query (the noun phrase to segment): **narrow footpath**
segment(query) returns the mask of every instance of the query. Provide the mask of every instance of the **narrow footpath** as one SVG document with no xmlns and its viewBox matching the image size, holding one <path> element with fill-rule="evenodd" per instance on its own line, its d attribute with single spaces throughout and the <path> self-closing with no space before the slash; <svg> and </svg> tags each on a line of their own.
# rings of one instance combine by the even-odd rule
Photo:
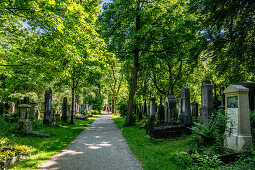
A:
<svg viewBox="0 0 255 170">
<path fill-rule="evenodd" d="M 58 154 L 53 157 L 47 162 L 38 169 L 46 169 L 75 170 L 141 170 L 142 167 L 139 161 L 134 157 L 120 131 L 113 122 L 112 117 L 105 112 L 99 117 L 90 125 L 71 143 L 63 150 Z"/>
</svg>

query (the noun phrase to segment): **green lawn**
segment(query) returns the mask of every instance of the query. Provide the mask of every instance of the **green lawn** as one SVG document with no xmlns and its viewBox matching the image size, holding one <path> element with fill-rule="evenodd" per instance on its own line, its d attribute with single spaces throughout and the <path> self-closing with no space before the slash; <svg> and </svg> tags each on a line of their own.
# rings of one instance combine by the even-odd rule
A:
<svg viewBox="0 0 255 170">
<path fill-rule="evenodd" d="M 9 139 L 12 144 L 22 145 L 26 145 L 30 147 L 31 149 L 31 155 L 27 157 L 28 158 L 22 161 L 21 161 L 14 165 L 13 169 L 32 169 L 36 168 L 40 164 L 47 161 L 49 158 L 58 153 L 72 141 L 84 130 L 87 125 L 92 123 L 99 115 L 93 115 L 93 117 L 89 117 L 87 121 L 79 120 L 80 121 L 75 121 L 75 125 L 66 124 L 62 125 L 53 125 L 48 127 L 44 127 L 39 131 L 49 133 L 55 135 L 53 136 L 48 138 L 34 137 L 28 137 L 20 136 L 16 135 L 8 136 Z"/>
<path fill-rule="evenodd" d="M 134 154 L 139 160 L 142 164 L 143 168 L 146 170 L 164 170 L 185 169 L 185 166 L 182 161 L 178 159 L 177 154 L 187 149 L 187 141 L 189 137 L 176 138 L 172 139 L 167 139 L 155 140 L 148 137 L 146 135 L 145 129 L 140 129 L 134 126 L 128 127 L 123 126 L 126 120 L 115 114 L 113 117 L 115 124 L 119 127 L 131 150 Z"/>
</svg>

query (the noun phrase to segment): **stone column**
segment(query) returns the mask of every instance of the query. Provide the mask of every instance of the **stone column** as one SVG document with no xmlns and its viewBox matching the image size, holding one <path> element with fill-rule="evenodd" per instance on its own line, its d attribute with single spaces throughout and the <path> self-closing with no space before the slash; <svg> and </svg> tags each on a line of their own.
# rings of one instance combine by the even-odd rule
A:
<svg viewBox="0 0 255 170">
<path fill-rule="evenodd" d="M 32 124 L 30 120 L 30 109 L 31 105 L 27 104 L 29 103 L 29 98 L 26 96 L 24 100 L 25 104 L 21 104 L 18 106 L 19 110 L 19 118 L 16 126 L 16 130 L 20 133 L 23 134 L 27 134 L 31 132 L 32 132 Z"/>
<path fill-rule="evenodd" d="M 181 90 L 180 103 L 181 103 L 180 106 L 180 112 L 179 117 L 182 124 L 183 122 L 183 124 L 188 126 L 192 125 L 192 120 L 190 106 L 190 92 L 188 87 L 187 86 L 183 86 Z"/>
<path fill-rule="evenodd" d="M 191 103 L 191 113 L 193 120 L 196 120 L 198 117 L 198 102 L 194 101 Z"/>
<path fill-rule="evenodd" d="M 156 105 L 155 104 L 155 98 L 150 98 L 150 118 L 153 114 L 155 116 Z"/>
<path fill-rule="evenodd" d="M 204 79 L 206 80 L 203 80 L 201 88 L 201 102 L 200 117 L 200 121 L 201 123 L 205 123 L 207 124 L 209 120 L 209 116 L 210 116 L 213 110 L 213 90 L 212 92 L 213 86 L 211 84 L 210 80 Z"/>
<path fill-rule="evenodd" d="M 67 114 L 68 112 L 68 106 L 67 101 L 67 97 L 64 97 L 63 101 L 62 110 L 62 119 L 61 117 L 62 121 L 67 122 L 68 118 Z"/>
<path fill-rule="evenodd" d="M 47 89 L 45 92 L 45 103 L 44 118 L 43 122 L 44 124 L 48 124 L 48 125 L 52 123 L 52 118 L 53 120 L 52 115 L 51 105 L 52 99 L 52 91 L 50 87 L 48 91 Z"/>
<path fill-rule="evenodd" d="M 228 122 L 227 127 L 232 129 L 232 134 L 228 135 L 224 142 L 224 143 L 227 148 L 239 151 L 242 151 L 248 148 L 252 148 L 252 141 L 251 130 L 250 121 L 249 104 L 249 100 L 248 95 L 249 89 L 243 86 L 239 85 L 231 85 L 224 91 L 226 98 L 225 97 L 226 108 L 225 110 L 227 114 L 228 112 L 228 120 L 230 120 L 230 122 Z"/>
</svg>

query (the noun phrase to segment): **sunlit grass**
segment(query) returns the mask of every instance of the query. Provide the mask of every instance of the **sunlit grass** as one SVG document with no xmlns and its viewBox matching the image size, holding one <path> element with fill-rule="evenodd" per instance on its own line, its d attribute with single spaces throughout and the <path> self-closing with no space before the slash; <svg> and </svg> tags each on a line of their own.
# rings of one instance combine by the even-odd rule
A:
<svg viewBox="0 0 255 170">
<path fill-rule="evenodd" d="M 164 170 L 185 169 L 184 163 L 178 159 L 177 153 L 187 150 L 187 141 L 190 137 L 186 137 L 170 139 L 155 140 L 148 137 L 146 135 L 145 129 L 140 129 L 134 126 L 128 127 L 124 127 L 125 120 L 118 115 L 114 115 L 113 117 L 115 124 L 119 127 L 131 150 L 139 161 L 140 161 L 142 165 L 145 170 L 152 170 L 157 169 Z"/>
<path fill-rule="evenodd" d="M 93 115 L 93 117 L 89 117 L 87 121 L 81 120 L 75 121 L 75 125 L 68 124 L 56 126 L 54 125 L 48 127 L 44 127 L 41 131 L 42 132 L 53 134 L 54 136 L 48 138 L 36 137 L 29 137 L 14 135 L 8 137 L 11 143 L 13 144 L 22 145 L 26 145 L 30 147 L 31 149 L 31 154 L 26 159 L 19 162 L 12 167 L 14 169 L 34 169 L 40 165 L 41 164 L 47 161 L 49 158 L 58 153 L 72 141 L 84 130 L 86 126 L 92 123 L 99 115 Z"/>
</svg>

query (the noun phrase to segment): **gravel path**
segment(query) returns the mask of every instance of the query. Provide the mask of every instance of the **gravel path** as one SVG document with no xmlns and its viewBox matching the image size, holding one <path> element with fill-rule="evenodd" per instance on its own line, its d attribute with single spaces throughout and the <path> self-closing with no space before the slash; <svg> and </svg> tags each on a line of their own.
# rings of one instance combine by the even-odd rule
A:
<svg viewBox="0 0 255 170">
<path fill-rule="evenodd" d="M 99 117 L 90 125 L 71 143 L 63 150 L 58 154 L 53 157 L 47 162 L 38 169 L 44 169 L 79 170 L 141 170 L 142 167 L 139 161 L 134 157 L 120 131 L 113 122 L 111 115 L 104 113 Z"/>
</svg>

